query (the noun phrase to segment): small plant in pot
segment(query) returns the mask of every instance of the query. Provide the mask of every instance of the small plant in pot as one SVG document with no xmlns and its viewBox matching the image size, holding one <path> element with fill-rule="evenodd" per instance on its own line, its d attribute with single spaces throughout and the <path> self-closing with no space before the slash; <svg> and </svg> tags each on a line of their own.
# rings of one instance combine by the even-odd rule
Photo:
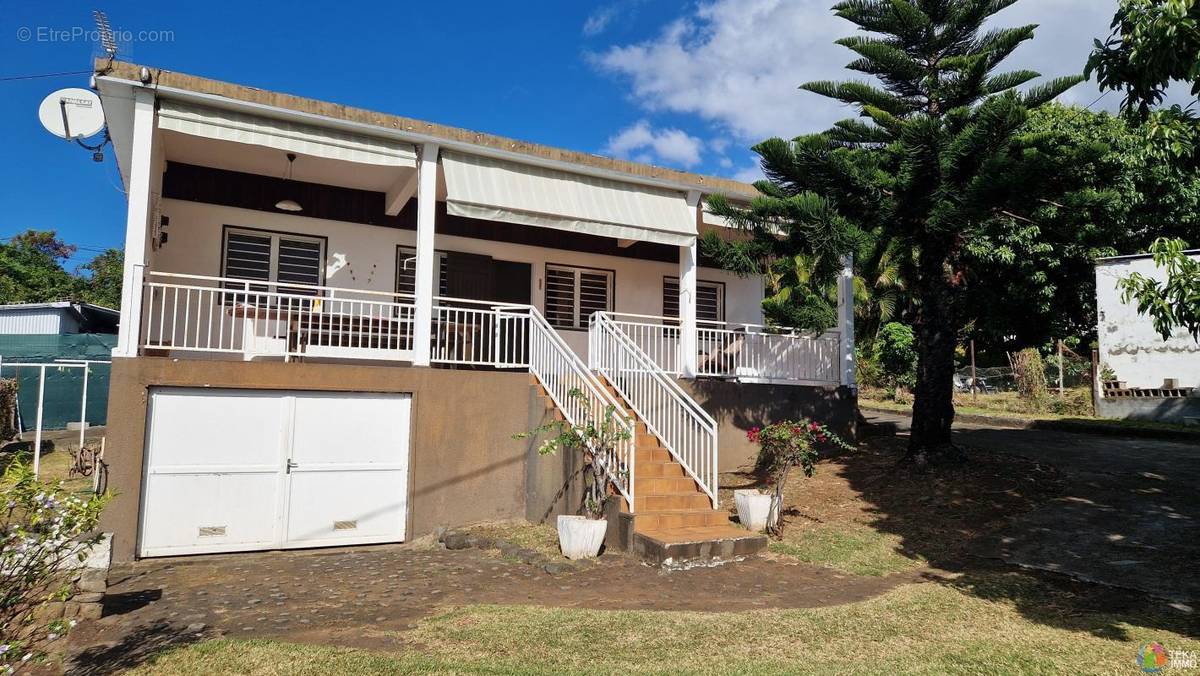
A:
<svg viewBox="0 0 1200 676">
<path fill-rule="evenodd" d="M 539 455 L 551 455 L 560 451 L 580 453 L 584 464 L 582 471 L 585 484 L 585 495 L 578 515 L 559 515 L 557 525 L 560 548 L 569 560 L 596 557 L 604 541 L 607 525 L 604 515 L 605 500 L 617 492 L 606 470 L 599 459 L 613 456 L 613 452 L 621 443 L 632 439 L 632 426 L 628 419 L 618 415 L 616 407 L 608 405 L 598 415 L 590 413 L 580 424 L 573 424 L 565 420 L 556 420 L 526 432 L 514 435 L 517 440 L 550 434 L 539 447 Z M 579 389 L 572 389 L 567 396 L 582 404 L 579 408 L 590 411 L 587 399 Z"/>
<path fill-rule="evenodd" d="M 807 419 L 795 421 L 783 421 L 761 428 L 755 427 L 747 432 L 748 439 L 760 447 L 755 467 L 755 472 L 764 477 L 772 489 L 771 495 L 762 495 L 754 491 L 739 491 L 736 497 L 739 518 L 745 524 L 749 521 L 757 521 L 758 529 L 746 524 L 756 531 L 764 527 L 774 537 L 782 537 L 783 523 L 780 517 L 785 487 L 793 469 L 799 467 L 806 477 L 812 477 L 819 454 L 819 446 L 826 445 L 848 450 L 854 449 L 824 425 Z M 747 514 L 743 516 L 742 505 L 747 504 Z M 761 516 L 765 508 L 765 518 Z"/>
</svg>

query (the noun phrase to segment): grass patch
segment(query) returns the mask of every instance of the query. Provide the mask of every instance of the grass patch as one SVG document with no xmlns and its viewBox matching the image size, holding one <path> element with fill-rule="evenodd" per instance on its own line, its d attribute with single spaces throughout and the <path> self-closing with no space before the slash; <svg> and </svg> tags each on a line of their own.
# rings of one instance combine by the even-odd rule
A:
<svg viewBox="0 0 1200 676">
<path fill-rule="evenodd" d="M 558 541 L 557 529 L 549 524 L 538 524 L 520 520 L 477 524 L 466 529 L 470 533 L 478 536 L 509 541 L 521 547 L 531 549 L 548 558 L 553 559 L 562 557 Z"/>
<path fill-rule="evenodd" d="M 413 648 L 390 654 L 262 641 L 213 641 L 170 650 L 134 671 L 141 674 L 266 674 L 439 672 L 448 673 L 926 673 L 1134 673 L 1134 655 L 1141 644 L 1156 640 L 1172 650 L 1200 650 L 1200 642 L 1187 637 L 1187 629 L 1170 623 L 1162 610 L 1147 606 L 1144 620 L 1081 610 L 1072 599 L 1021 574 L 993 574 L 951 584 L 905 585 L 873 600 L 831 608 L 722 613 L 593 610 L 520 606 L 471 606 L 453 609 L 427 619 L 401 637 Z"/>
<path fill-rule="evenodd" d="M 785 530 L 783 540 L 771 543 L 768 548 L 771 552 L 795 558 L 805 562 L 832 568 L 855 575 L 880 576 L 911 569 L 923 565 L 924 561 L 906 556 L 901 551 L 899 535 L 883 533 L 861 524 L 840 523 L 822 525 L 810 528 Z"/>
</svg>

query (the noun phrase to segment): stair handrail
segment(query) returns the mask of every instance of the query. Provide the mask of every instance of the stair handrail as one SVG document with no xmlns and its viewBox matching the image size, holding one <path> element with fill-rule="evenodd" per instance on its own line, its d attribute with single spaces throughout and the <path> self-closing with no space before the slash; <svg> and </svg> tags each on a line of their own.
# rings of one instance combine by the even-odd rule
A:
<svg viewBox="0 0 1200 676">
<path fill-rule="evenodd" d="M 717 441 L 718 427 L 716 421 L 692 398 L 604 312 L 595 312 L 589 320 L 589 363 L 593 371 L 601 373 L 635 412 L 650 432 L 660 440 L 671 455 L 700 486 L 712 501 L 714 509 L 718 506 L 718 482 L 717 478 L 718 452 Z M 629 374 L 643 374 L 649 379 L 639 384 L 626 383 Z M 663 404 L 681 412 L 673 418 L 670 413 L 663 414 Z"/>
<path fill-rule="evenodd" d="M 593 373 L 534 306 L 510 306 L 496 307 L 501 312 L 517 309 L 526 310 L 530 319 L 530 342 L 528 358 L 529 370 L 537 379 L 567 421 L 573 425 L 583 424 L 585 415 L 603 415 L 606 410 L 616 410 L 615 422 L 625 433 L 613 449 L 600 453 L 593 449 L 593 459 L 599 463 L 621 495 L 626 499 L 630 513 L 634 512 L 636 445 L 636 436 L 633 423 L 623 415 L 624 408 L 614 395 L 605 388 Z M 574 389 L 583 394 L 583 402 L 571 394 Z M 560 377 L 555 377 L 555 365 L 566 368 L 557 372 Z"/>
</svg>

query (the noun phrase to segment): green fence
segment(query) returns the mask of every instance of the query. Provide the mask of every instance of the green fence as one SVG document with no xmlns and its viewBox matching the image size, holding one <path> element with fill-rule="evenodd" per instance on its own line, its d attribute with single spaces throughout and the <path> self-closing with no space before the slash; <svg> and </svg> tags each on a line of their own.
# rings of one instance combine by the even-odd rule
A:
<svg viewBox="0 0 1200 676">
<path fill-rule="evenodd" d="M 23 430 L 33 430 L 36 420 L 40 367 L 9 367 L 12 362 L 53 364 L 57 359 L 76 359 L 109 360 L 117 336 L 106 334 L 76 334 L 58 336 L 0 335 L 0 377 L 18 380 L 18 408 Z M 70 422 L 78 422 L 80 418 L 84 375 L 84 369 L 48 366 L 46 372 L 43 418 L 43 429 L 62 429 Z M 106 425 L 110 364 L 91 364 L 88 373 L 88 396 L 86 420 L 93 425 Z"/>
</svg>

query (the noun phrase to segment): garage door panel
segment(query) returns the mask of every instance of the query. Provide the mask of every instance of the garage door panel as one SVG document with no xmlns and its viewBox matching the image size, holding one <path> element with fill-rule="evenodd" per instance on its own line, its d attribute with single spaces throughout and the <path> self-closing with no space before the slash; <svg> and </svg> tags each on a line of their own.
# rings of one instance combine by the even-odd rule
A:
<svg viewBox="0 0 1200 676">
<path fill-rule="evenodd" d="M 141 553 L 145 556 L 401 541 L 405 535 L 410 395 L 400 395 L 160 388 L 152 389 L 147 435 L 147 463 L 141 531 Z"/>
<path fill-rule="evenodd" d="M 301 545 L 333 542 L 403 540 L 406 503 L 402 471 L 387 471 L 292 472 L 291 491 L 286 538 L 291 545 Z M 337 500 L 303 499 L 303 496 L 338 496 Z"/>
<path fill-rule="evenodd" d="M 151 461 L 156 468 L 211 465 L 221 469 L 246 465 L 265 465 L 278 466 L 281 461 L 281 425 L 286 413 L 286 402 L 276 393 L 227 390 L 161 389 L 153 394 L 150 434 Z"/>
<path fill-rule="evenodd" d="M 277 539 L 278 474 L 152 474 L 147 485 L 148 502 L 143 523 L 143 553 L 147 555 L 182 554 L 234 549 L 250 549 L 270 547 Z"/>
<path fill-rule="evenodd" d="M 292 459 L 304 468 L 313 463 L 396 464 L 407 454 L 410 400 L 409 396 L 369 394 L 306 394 L 296 395 L 293 434 Z"/>
</svg>

